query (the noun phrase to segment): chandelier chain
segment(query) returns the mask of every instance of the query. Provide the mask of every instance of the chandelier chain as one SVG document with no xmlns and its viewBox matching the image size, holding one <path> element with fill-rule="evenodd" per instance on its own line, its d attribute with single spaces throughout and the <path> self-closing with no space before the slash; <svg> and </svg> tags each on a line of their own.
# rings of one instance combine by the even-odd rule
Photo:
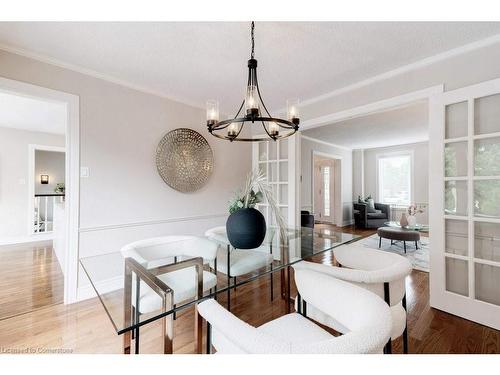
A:
<svg viewBox="0 0 500 375">
<path fill-rule="evenodd" d="M 254 21 L 252 21 L 251 26 L 251 59 L 254 59 L 254 44 L 255 46 L 254 37 L 254 33 L 255 25 Z"/>
</svg>

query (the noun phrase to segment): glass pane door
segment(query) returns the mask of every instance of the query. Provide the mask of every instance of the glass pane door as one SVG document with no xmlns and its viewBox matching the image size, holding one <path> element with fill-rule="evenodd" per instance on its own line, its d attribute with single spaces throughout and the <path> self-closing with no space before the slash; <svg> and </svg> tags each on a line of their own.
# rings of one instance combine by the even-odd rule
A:
<svg viewBox="0 0 500 375">
<path fill-rule="evenodd" d="M 431 223 L 431 306 L 495 328 L 500 330 L 500 105 L 500 79 L 444 93 L 437 99 L 431 99 L 430 156 L 442 155 L 441 169 L 430 167 L 430 190 L 434 205 L 440 209 Z"/>
<path fill-rule="evenodd" d="M 254 149 L 257 153 L 256 158 L 254 154 L 254 165 L 256 161 L 258 167 L 265 175 L 272 188 L 273 194 L 286 223 L 288 224 L 289 190 L 288 171 L 288 140 L 284 139 L 276 142 L 271 141 L 259 142 Z M 269 202 L 263 202 L 256 207 L 263 213 L 267 223 L 274 225 L 276 224 L 276 218 L 269 206 Z"/>
</svg>

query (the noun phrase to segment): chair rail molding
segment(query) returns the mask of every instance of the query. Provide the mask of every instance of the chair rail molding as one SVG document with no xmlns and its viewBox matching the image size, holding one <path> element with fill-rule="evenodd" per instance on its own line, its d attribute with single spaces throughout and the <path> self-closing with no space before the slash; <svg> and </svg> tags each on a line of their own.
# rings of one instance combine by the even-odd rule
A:
<svg viewBox="0 0 500 375">
<path fill-rule="evenodd" d="M 226 217 L 230 214 L 226 213 L 216 213 L 218 214 L 197 215 L 193 216 L 177 217 L 155 220 L 148 220 L 144 221 L 134 222 L 115 224 L 84 227 L 80 228 L 79 231 L 81 233 L 99 231 L 119 229 L 132 227 L 136 227 L 154 225 L 173 223 L 179 222 L 203 220 L 219 218 Z"/>
</svg>

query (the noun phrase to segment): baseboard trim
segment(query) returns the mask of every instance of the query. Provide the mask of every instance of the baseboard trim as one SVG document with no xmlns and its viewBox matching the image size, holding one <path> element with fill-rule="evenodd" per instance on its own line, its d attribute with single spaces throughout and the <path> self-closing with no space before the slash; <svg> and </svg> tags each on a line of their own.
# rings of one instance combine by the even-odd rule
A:
<svg viewBox="0 0 500 375">
<path fill-rule="evenodd" d="M 101 281 L 96 283 L 96 287 L 99 291 L 100 294 L 111 292 L 119 289 L 123 288 L 123 276 L 118 276 L 113 278 Z M 74 302 L 80 302 L 92 298 L 97 297 L 97 294 L 91 284 L 86 284 L 88 285 L 81 286 L 77 288 L 77 300 Z"/>
<path fill-rule="evenodd" d="M 13 245 L 20 244 L 37 242 L 44 241 L 53 240 L 54 236 L 52 232 L 50 233 L 37 234 L 26 236 L 12 237 L 8 238 L 0 239 L 0 246 L 5 245 Z"/>
<path fill-rule="evenodd" d="M 346 220 L 345 222 L 344 220 L 341 226 L 342 227 L 349 226 L 354 224 L 354 220 Z"/>
<path fill-rule="evenodd" d="M 220 213 L 218 214 L 202 215 L 182 217 L 172 218 L 167 219 L 146 221 L 117 224 L 88 227 L 80 228 L 79 233 L 98 231 L 120 229 L 125 228 L 164 224 L 179 222 L 205 220 L 224 217 L 228 217 L 228 213 Z"/>
</svg>

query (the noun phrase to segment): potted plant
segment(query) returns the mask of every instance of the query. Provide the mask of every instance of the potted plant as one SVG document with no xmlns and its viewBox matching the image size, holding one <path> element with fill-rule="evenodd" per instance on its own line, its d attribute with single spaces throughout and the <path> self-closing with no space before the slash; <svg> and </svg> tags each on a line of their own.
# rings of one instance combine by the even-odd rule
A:
<svg viewBox="0 0 500 375">
<path fill-rule="evenodd" d="M 254 207 L 265 198 L 276 219 L 279 228 L 283 233 L 285 226 L 284 221 L 271 189 L 264 175 L 261 171 L 254 171 L 249 174 L 243 191 L 231 200 L 229 208 L 230 215 L 226 223 L 226 230 L 229 241 L 234 248 L 241 249 L 251 249 L 259 247 L 264 240 L 266 233 L 266 224 L 265 219 L 261 212 Z"/>
</svg>

